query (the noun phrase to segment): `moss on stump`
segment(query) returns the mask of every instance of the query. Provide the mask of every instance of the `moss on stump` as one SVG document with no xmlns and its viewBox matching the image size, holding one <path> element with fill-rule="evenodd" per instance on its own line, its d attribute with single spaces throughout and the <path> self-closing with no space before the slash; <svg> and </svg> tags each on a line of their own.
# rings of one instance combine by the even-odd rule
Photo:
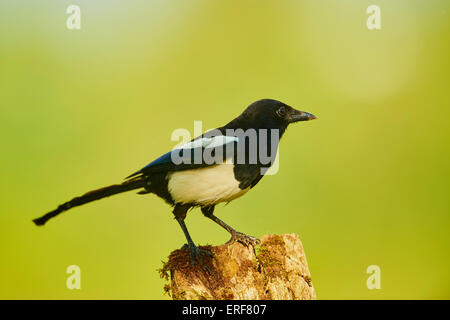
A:
<svg viewBox="0 0 450 320">
<path fill-rule="evenodd" d="M 231 245 L 209 246 L 200 246 L 201 249 L 206 249 L 212 252 L 215 257 L 202 256 L 210 272 L 205 272 L 199 265 L 191 266 L 188 250 L 176 250 L 171 253 L 168 260 L 159 271 L 162 277 L 169 281 L 163 289 L 175 300 L 199 300 L 203 299 L 228 300 L 238 299 L 245 300 L 289 300 L 293 299 L 308 300 L 315 299 L 316 297 L 302 244 L 297 234 L 283 234 L 281 235 L 264 235 L 261 239 L 261 245 L 254 247 L 246 247 L 239 243 L 235 243 Z"/>
</svg>

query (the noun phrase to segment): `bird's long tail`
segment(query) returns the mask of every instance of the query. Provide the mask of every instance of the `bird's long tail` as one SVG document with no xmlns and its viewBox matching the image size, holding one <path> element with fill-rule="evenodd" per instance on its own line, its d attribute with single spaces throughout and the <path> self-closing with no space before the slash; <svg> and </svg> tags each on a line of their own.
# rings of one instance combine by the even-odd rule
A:
<svg viewBox="0 0 450 320">
<path fill-rule="evenodd" d="M 74 207 L 78 206 L 113 195 L 124 192 L 140 188 L 144 186 L 144 180 L 140 177 L 138 177 L 119 184 L 109 186 L 88 192 L 81 196 L 73 198 L 73 199 L 60 205 L 54 210 L 46 214 L 41 217 L 34 219 L 33 222 L 38 226 L 44 225 L 48 220 L 58 215 L 63 212 L 68 210 Z"/>
</svg>

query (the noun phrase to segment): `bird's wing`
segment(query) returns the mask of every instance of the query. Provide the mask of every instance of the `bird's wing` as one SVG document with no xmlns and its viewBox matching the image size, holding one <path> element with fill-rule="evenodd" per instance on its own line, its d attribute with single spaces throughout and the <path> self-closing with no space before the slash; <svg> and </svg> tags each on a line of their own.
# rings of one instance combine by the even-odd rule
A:
<svg viewBox="0 0 450 320">
<path fill-rule="evenodd" d="M 223 163 L 234 154 L 236 148 L 231 148 L 232 144 L 235 147 L 238 141 L 238 137 L 232 136 L 218 135 L 213 137 L 209 137 L 201 136 L 159 157 L 140 170 L 130 175 L 126 179 L 142 174 L 149 174 L 158 172 L 186 170 L 204 167 L 220 163 L 212 161 L 220 157 Z M 219 157 L 212 159 L 206 155 L 216 155 Z"/>
</svg>

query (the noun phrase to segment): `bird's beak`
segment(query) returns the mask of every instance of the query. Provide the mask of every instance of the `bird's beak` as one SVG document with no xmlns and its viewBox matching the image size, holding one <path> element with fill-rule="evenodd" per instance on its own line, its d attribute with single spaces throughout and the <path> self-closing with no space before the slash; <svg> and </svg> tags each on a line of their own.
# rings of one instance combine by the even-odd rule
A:
<svg viewBox="0 0 450 320">
<path fill-rule="evenodd" d="M 290 117 L 289 119 L 291 123 L 301 121 L 306 121 L 310 120 L 317 119 L 317 117 L 310 113 L 294 109 L 292 113 L 291 112 Z"/>
</svg>

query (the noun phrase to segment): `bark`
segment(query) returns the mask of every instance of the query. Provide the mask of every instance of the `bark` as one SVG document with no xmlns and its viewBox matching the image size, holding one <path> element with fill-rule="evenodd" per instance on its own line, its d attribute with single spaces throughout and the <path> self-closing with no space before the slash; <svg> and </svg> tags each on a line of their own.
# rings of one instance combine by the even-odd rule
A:
<svg viewBox="0 0 450 320">
<path fill-rule="evenodd" d="M 209 273 L 203 270 L 199 265 L 191 266 L 189 255 L 186 250 L 175 250 L 170 254 L 168 262 L 164 264 L 160 275 L 169 281 L 164 290 L 174 299 L 179 300 L 223 299 L 230 300 L 236 299 L 247 300 L 289 300 L 293 299 L 306 300 L 316 299 L 316 297 L 302 244 L 297 234 L 283 234 L 281 235 L 264 235 L 261 239 L 261 244 L 255 247 L 246 247 L 239 243 L 235 243 L 231 245 L 205 246 L 199 248 L 209 250 L 214 254 L 213 258 L 202 256 L 205 263 L 209 269 Z"/>
</svg>

